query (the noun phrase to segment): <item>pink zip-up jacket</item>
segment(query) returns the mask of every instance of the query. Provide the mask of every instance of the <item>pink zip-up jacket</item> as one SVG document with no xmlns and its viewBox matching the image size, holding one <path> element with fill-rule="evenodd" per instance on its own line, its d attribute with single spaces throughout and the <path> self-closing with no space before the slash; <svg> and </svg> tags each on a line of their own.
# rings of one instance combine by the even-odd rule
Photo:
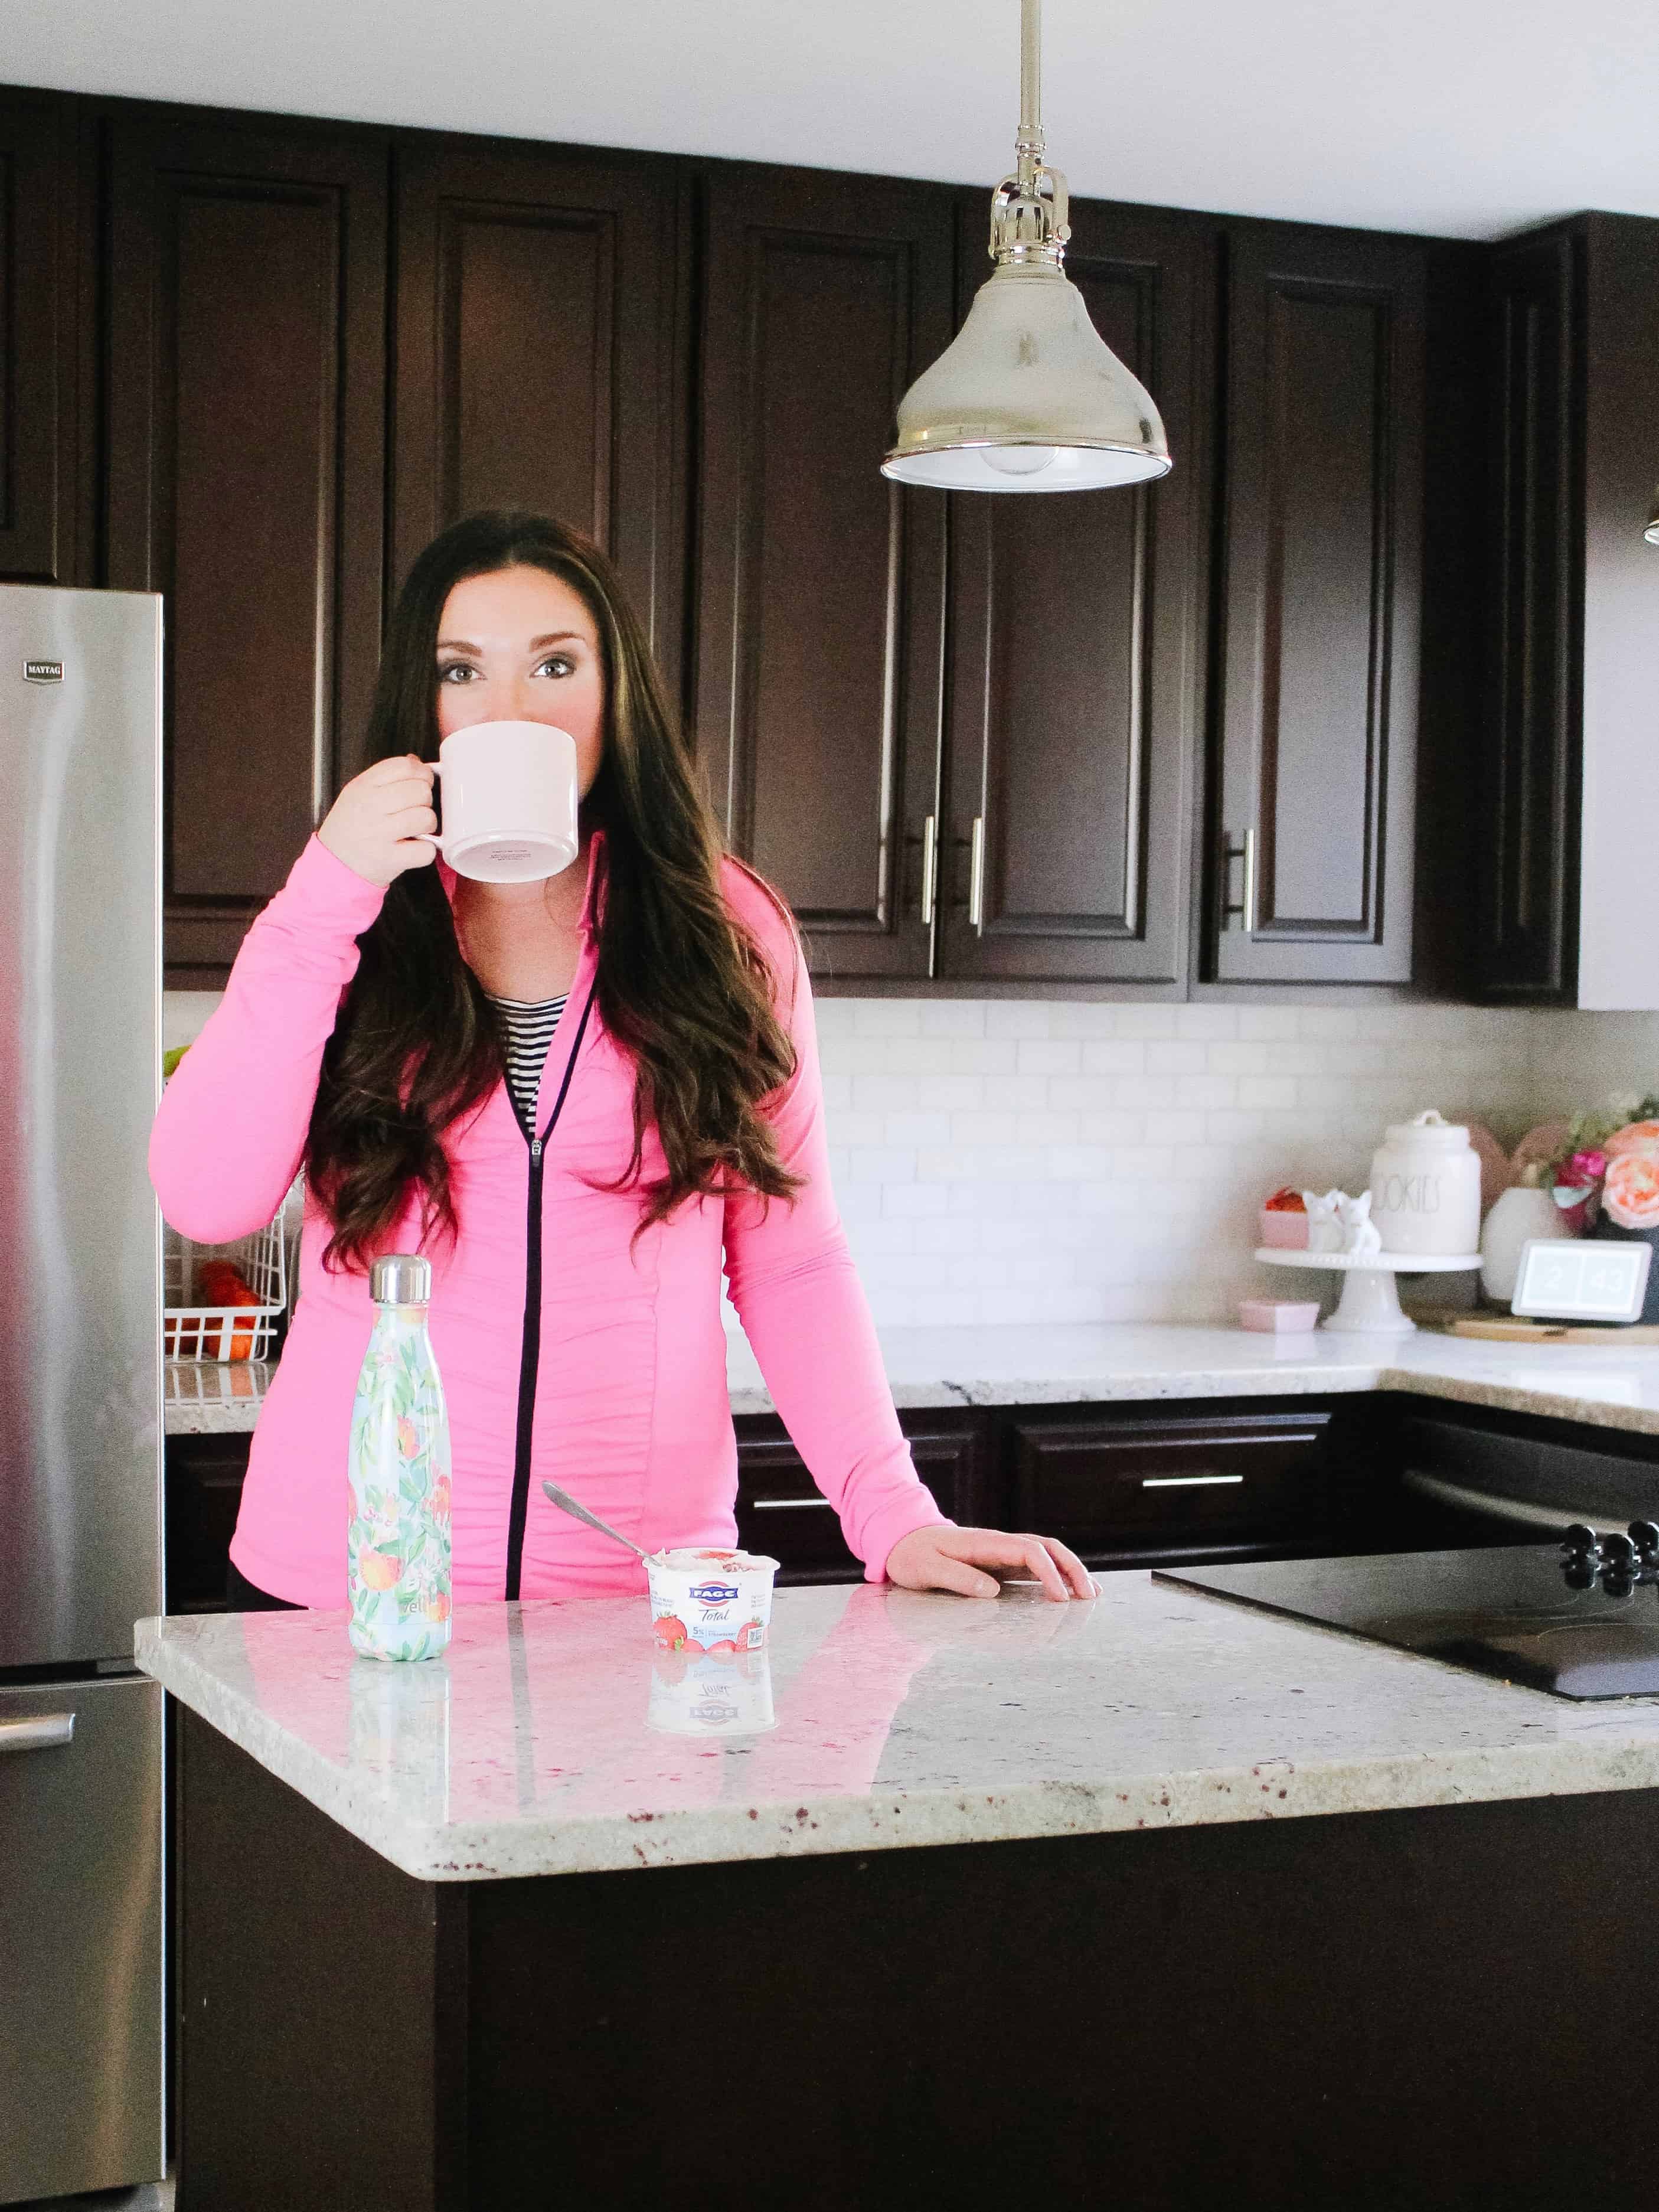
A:
<svg viewBox="0 0 1659 2212">
<path fill-rule="evenodd" d="M 448 1398 L 453 1451 L 453 1590 L 458 1601 L 644 1591 L 639 1562 L 554 1507 L 540 1486 L 550 1477 L 646 1547 L 735 1541 L 736 1450 L 726 1389 L 720 1269 L 781 1415 L 873 1582 L 897 1540 L 919 1527 L 949 1524 L 914 1471 L 830 1189 L 811 993 L 793 928 L 762 885 L 736 864 L 725 865 L 724 892 L 766 955 L 796 1055 L 795 1073 L 766 1104 L 782 1162 L 805 1182 L 793 1200 L 763 1203 L 750 1191 L 686 1203 L 637 1237 L 638 1189 L 611 1189 L 630 1161 L 635 1063 L 606 1032 L 592 999 L 596 951 L 592 862 L 577 971 L 545 1063 L 535 1126 L 544 1139 L 538 1168 L 503 1083 L 445 1135 L 460 1233 L 434 1251 L 430 1337 Z M 252 1231 L 272 1217 L 301 1164 L 324 1050 L 358 959 L 357 937 L 376 920 L 384 896 L 313 839 L 243 942 L 222 1002 L 168 1083 L 151 1142 L 150 1170 L 166 1218 L 186 1237 L 214 1243 Z M 231 1559 L 261 1589 L 310 1607 L 346 1605 L 347 1441 L 356 1382 L 374 1315 L 365 1277 L 324 1269 L 327 1217 L 308 1198 L 301 1240 L 299 1304 L 253 1439 Z M 418 1249 L 418 1207 L 412 1202 L 384 1249 Z M 647 1131 L 642 1173 L 654 1180 L 665 1168 L 659 1142 Z"/>
</svg>

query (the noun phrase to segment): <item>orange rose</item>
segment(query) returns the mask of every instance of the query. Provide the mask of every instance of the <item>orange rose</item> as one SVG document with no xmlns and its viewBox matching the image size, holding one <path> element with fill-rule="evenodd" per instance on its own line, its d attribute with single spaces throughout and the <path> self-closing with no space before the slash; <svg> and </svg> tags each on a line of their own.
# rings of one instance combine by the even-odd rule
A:
<svg viewBox="0 0 1659 2212">
<path fill-rule="evenodd" d="M 1659 1121 L 1645 1121 L 1628 1125 L 1607 1139 L 1601 1148 L 1610 1160 L 1632 1154 L 1659 1154 Z"/>
<path fill-rule="evenodd" d="M 1653 1151 L 1627 1151 L 1610 1162 L 1603 1189 L 1603 1204 L 1609 1218 L 1624 1228 L 1644 1230 L 1659 1226 L 1659 1147 Z"/>
</svg>

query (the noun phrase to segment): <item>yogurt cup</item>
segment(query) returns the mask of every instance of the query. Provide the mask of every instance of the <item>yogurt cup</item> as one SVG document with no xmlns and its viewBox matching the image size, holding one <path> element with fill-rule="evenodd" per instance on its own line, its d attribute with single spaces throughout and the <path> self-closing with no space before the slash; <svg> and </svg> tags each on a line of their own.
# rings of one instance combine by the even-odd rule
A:
<svg viewBox="0 0 1659 2212">
<path fill-rule="evenodd" d="M 757 1650 L 767 1643 L 777 1562 L 770 1558 L 715 1547 L 668 1550 L 647 1560 L 654 1641 L 661 1650 L 678 1650 L 692 1658 Z"/>
<path fill-rule="evenodd" d="M 769 1655 L 763 1650 L 687 1657 L 682 1650 L 659 1649 L 654 1654 L 647 1724 L 660 1731 L 696 1736 L 734 1736 L 765 1731 L 775 1726 Z"/>
</svg>

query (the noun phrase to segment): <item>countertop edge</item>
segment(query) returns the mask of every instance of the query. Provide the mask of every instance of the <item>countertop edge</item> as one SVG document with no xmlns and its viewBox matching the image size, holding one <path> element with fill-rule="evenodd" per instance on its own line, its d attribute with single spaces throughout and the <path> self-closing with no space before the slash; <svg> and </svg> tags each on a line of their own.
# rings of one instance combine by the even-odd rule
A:
<svg viewBox="0 0 1659 2212">
<path fill-rule="evenodd" d="M 743 1802 L 682 1812 L 636 1813 L 569 1822 L 501 1852 L 485 1823 L 431 1825 L 385 1820 L 345 1775 L 234 1696 L 167 1638 L 162 1620 L 138 1622 L 134 1645 L 138 1667 L 301 1797 L 413 1880 L 430 1882 L 495 1880 L 1155 1830 L 1659 1786 L 1659 1741 L 1613 1736 L 1589 1747 L 1582 1741 L 1308 1763 L 1269 1759 L 1250 1765 L 1077 1781 L 1036 1782 L 999 1791 L 957 1787 L 878 1792 L 859 1800 Z"/>
</svg>

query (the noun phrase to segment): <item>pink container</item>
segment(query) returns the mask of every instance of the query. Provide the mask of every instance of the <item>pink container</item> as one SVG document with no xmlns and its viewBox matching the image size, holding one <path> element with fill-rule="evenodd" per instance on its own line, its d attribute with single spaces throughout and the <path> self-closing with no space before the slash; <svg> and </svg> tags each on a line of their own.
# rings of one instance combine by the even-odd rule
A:
<svg viewBox="0 0 1659 2212">
<path fill-rule="evenodd" d="M 1302 1334 L 1313 1330 L 1319 1321 L 1320 1302 L 1259 1297 L 1242 1300 L 1239 1310 L 1240 1326 L 1247 1331 L 1279 1334 Z"/>
<path fill-rule="evenodd" d="M 1288 1212 L 1262 1208 L 1259 1216 L 1261 1246 L 1272 1248 L 1305 1249 L 1308 1244 L 1308 1217 L 1305 1212 Z"/>
</svg>

